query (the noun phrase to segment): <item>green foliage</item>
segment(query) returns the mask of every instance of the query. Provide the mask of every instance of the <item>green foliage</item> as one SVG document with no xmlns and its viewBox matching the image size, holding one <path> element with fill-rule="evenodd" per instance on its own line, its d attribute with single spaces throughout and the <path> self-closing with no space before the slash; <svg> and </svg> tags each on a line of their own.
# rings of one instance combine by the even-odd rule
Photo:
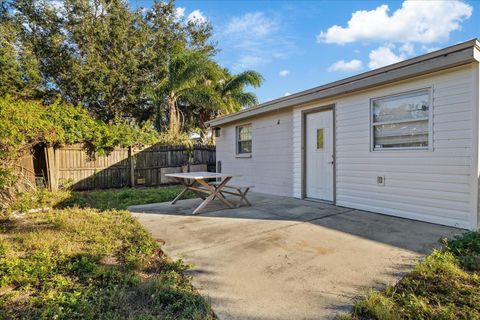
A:
<svg viewBox="0 0 480 320">
<path fill-rule="evenodd" d="M 208 84 L 208 80 L 218 78 L 221 71 L 214 62 L 212 62 L 206 54 L 194 51 L 185 51 L 178 54 L 174 55 L 167 65 L 167 72 L 165 77 L 154 90 L 154 94 L 168 112 L 169 130 L 171 134 L 178 134 L 181 128 L 183 116 L 180 109 L 180 105 L 200 105 L 207 108 L 217 109 L 221 107 L 221 99 L 217 92 Z"/>
<path fill-rule="evenodd" d="M 264 79 L 259 73 L 251 70 L 248 70 L 236 75 L 231 75 L 227 73 L 226 77 L 224 81 L 219 82 L 218 89 L 225 105 L 225 113 L 235 112 L 240 110 L 243 107 L 250 107 L 258 103 L 256 95 L 250 92 L 245 92 L 246 87 L 250 86 L 255 88 L 260 86 Z"/>
<path fill-rule="evenodd" d="M 30 209 L 39 208 L 52 208 L 63 209 L 71 207 L 86 208 L 93 208 L 103 210 L 112 209 L 123 210 L 133 205 L 172 201 L 182 188 L 178 186 L 170 186 L 168 187 L 132 189 L 122 189 L 100 190 L 95 191 L 77 192 L 65 190 L 54 192 L 49 191 L 45 189 L 40 189 L 34 192 L 22 193 L 9 208 L 9 211 L 15 211 L 26 212 Z M 186 198 L 195 197 L 194 193 L 188 192 L 185 195 Z"/>
<path fill-rule="evenodd" d="M 19 101 L 15 101 L 7 97 L 6 99 L 0 99 L 0 159 L 5 163 L 12 159 L 16 159 L 23 151 L 28 150 L 34 145 L 41 142 L 53 143 L 57 138 L 56 127 L 44 117 L 45 109 L 43 105 L 39 102 Z"/>
<path fill-rule="evenodd" d="M 180 145 L 188 147 L 193 147 L 194 143 L 188 134 L 184 133 L 181 133 L 175 134 L 168 131 L 166 132 L 162 132 L 159 136 L 159 138 L 158 143 L 162 145 Z"/>
<path fill-rule="evenodd" d="M 158 135 L 148 123 L 141 127 L 122 122 L 114 125 L 109 125 L 101 121 L 93 119 L 85 109 L 67 104 L 58 100 L 48 106 L 36 101 L 14 100 L 7 97 L 0 100 L 0 159 L 16 158 L 20 152 L 38 143 L 43 143 L 53 145 L 58 145 L 78 143 L 83 143 L 87 145 L 89 150 L 96 153 L 103 154 L 117 146 L 129 146 L 153 144 L 157 141 Z"/>
<path fill-rule="evenodd" d="M 467 270 L 480 272 L 480 232 L 468 232 L 451 240 L 447 242 L 448 250 L 453 253 L 459 261 L 462 267 Z"/>
<path fill-rule="evenodd" d="M 84 208 L 55 209 L 0 221 L 0 315 L 4 319 L 215 319 L 207 301 L 196 292 L 183 272 L 189 268 L 181 261 L 170 261 L 162 252 L 158 244 L 152 238 L 128 212 L 112 210 L 99 211 L 88 207 L 106 207 L 104 201 L 108 195 L 112 196 L 114 191 L 108 191 L 104 194 L 96 196 L 80 194 L 79 198 L 85 197 Z M 58 204 L 67 198 L 74 197 L 69 191 L 58 194 L 46 193 L 36 198 L 38 206 Z M 171 189 L 154 189 L 158 199 L 172 199 Z M 133 195 L 127 195 L 123 189 L 117 198 L 125 197 L 122 207 L 135 201 Z"/>
<path fill-rule="evenodd" d="M 368 319 L 389 320 L 394 320 L 401 319 L 398 313 L 396 313 L 395 307 L 395 303 L 388 297 L 380 293 L 372 291 L 373 292 L 369 293 L 367 298 L 360 303 L 356 303 L 354 306 L 354 314 L 360 314 L 364 317 Z"/>
<path fill-rule="evenodd" d="M 443 250 L 435 250 L 422 261 L 416 265 L 413 271 L 408 274 L 394 286 L 390 286 L 383 292 L 371 292 L 363 299 L 357 302 L 350 317 L 352 319 L 480 319 L 480 270 L 478 262 L 480 232 L 469 232 L 444 242 L 447 244 Z"/>
<path fill-rule="evenodd" d="M 55 205 L 57 207 L 69 207 L 74 206 L 96 208 L 104 210 L 108 208 L 125 209 L 129 206 L 135 205 L 170 201 L 174 199 L 177 194 L 181 191 L 181 187 L 174 186 L 170 187 L 151 188 L 139 189 L 130 189 L 110 190 L 83 192 L 69 192 L 67 197 L 63 200 Z M 193 197 L 193 194 L 189 193 L 185 197 Z"/>
<path fill-rule="evenodd" d="M 38 66 L 37 61 L 34 57 L 30 49 L 19 40 L 19 27 L 7 14 L 0 14 L 0 96 L 10 95 L 18 97 L 36 97 L 41 87 L 41 77 Z"/>
<path fill-rule="evenodd" d="M 34 145 L 41 143 L 52 146 L 56 146 L 66 144 L 79 143 L 83 144 L 91 156 L 108 154 L 116 146 L 123 147 L 149 145 L 158 142 L 158 134 L 148 122 L 141 127 L 118 120 L 116 125 L 110 125 L 98 120 L 93 119 L 84 108 L 72 106 L 58 100 L 49 105 L 45 105 L 38 101 L 15 100 L 9 97 L 0 98 L 0 202 L 3 207 L 16 193 L 11 190 L 18 179 L 18 173 L 15 166 L 17 159 L 24 154 L 29 153 Z"/>
<path fill-rule="evenodd" d="M 41 0 L 13 0 L 4 3 L 5 9 L 0 18 L 0 96 L 7 94 L 17 97 L 41 99 L 51 104 L 58 96 L 69 104 L 83 106 L 95 119 L 109 123 L 122 123 L 122 118 L 140 124 L 147 120 L 154 121 L 158 131 L 164 131 L 168 128 L 177 134 L 182 127 L 185 131 L 199 128 L 205 132 L 204 122 L 219 114 L 225 114 L 256 103 L 256 96 L 245 91 L 246 86 L 259 86 L 262 79 L 256 72 L 249 71 L 233 76 L 214 61 L 213 57 L 217 51 L 215 44 L 211 40 L 213 30 L 209 22 L 188 20 L 178 16 L 174 1 L 155 1 L 149 9 L 131 10 L 127 0 L 66 0 L 61 3 Z"/>
</svg>

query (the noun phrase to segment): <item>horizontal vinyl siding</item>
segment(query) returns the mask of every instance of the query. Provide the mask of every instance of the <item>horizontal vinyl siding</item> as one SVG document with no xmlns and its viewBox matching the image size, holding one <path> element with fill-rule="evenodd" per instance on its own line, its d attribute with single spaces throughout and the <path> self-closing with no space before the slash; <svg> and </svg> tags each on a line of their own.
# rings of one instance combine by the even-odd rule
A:
<svg viewBox="0 0 480 320">
<path fill-rule="evenodd" d="M 474 154 L 478 148 L 474 144 L 475 125 L 473 121 L 474 95 L 475 91 L 474 66 L 453 69 L 387 86 L 318 103 L 314 107 L 335 103 L 336 147 L 336 204 L 343 206 L 465 228 L 473 228 L 472 191 L 472 174 L 476 167 Z M 370 99 L 427 87 L 433 87 L 433 150 L 400 150 L 370 151 Z M 293 117 L 294 175 L 293 190 L 294 196 L 301 197 L 301 111 L 309 108 L 296 108 Z M 376 176 L 385 176 L 385 186 L 376 186 Z"/>
<path fill-rule="evenodd" d="M 288 196 L 292 196 L 292 115 L 290 110 L 259 117 L 257 117 L 249 121 L 236 123 L 221 128 L 221 135 L 216 139 L 217 149 L 217 161 L 221 161 L 222 172 L 240 175 L 232 179 L 232 183 L 242 185 L 255 185 L 253 191 L 277 195 Z M 248 123 L 252 124 L 252 158 L 237 158 L 236 151 L 235 130 L 236 126 Z"/>
</svg>

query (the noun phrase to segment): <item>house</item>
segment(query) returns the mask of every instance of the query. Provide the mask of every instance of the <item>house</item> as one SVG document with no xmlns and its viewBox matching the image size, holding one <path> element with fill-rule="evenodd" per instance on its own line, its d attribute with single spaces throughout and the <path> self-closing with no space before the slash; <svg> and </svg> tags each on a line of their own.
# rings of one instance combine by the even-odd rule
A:
<svg viewBox="0 0 480 320">
<path fill-rule="evenodd" d="M 411 59 L 294 94 L 212 120 L 208 124 L 215 129 L 217 149 L 217 170 L 239 175 L 234 181 L 239 184 L 255 185 L 256 191 L 270 194 L 320 200 L 341 206 L 468 229 L 479 229 L 479 80 L 480 42 L 475 39 Z"/>
</svg>

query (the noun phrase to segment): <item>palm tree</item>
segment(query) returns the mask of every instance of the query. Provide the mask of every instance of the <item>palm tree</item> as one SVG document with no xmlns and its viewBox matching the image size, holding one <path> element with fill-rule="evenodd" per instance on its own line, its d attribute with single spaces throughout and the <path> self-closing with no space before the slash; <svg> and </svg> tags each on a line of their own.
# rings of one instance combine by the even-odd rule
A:
<svg viewBox="0 0 480 320">
<path fill-rule="evenodd" d="M 263 78 L 257 71 L 248 70 L 236 75 L 231 75 L 226 68 L 223 72 L 223 78 L 216 82 L 215 89 L 221 98 L 222 104 L 219 108 L 202 108 L 196 112 L 198 127 L 200 130 L 201 140 L 205 142 L 208 140 L 208 131 L 205 125 L 205 122 L 210 120 L 216 116 L 224 114 L 227 114 L 238 111 L 244 108 L 253 106 L 258 103 L 257 97 L 254 93 L 245 91 L 247 86 L 258 87 L 262 84 Z"/>
<path fill-rule="evenodd" d="M 166 75 L 160 83 L 155 91 L 160 102 L 168 112 L 169 130 L 171 134 L 178 134 L 181 130 L 183 119 L 183 115 L 180 110 L 180 106 L 197 106 L 209 109 L 221 109 L 223 103 L 220 95 L 213 87 L 211 83 L 220 77 L 221 70 L 217 64 L 209 59 L 204 53 L 192 51 L 186 51 L 182 53 L 174 56 L 168 63 Z"/>
<path fill-rule="evenodd" d="M 245 92 L 245 87 L 250 86 L 256 88 L 260 86 L 264 79 L 257 71 L 248 70 L 236 75 L 232 75 L 228 74 L 228 71 L 225 71 L 226 75 L 225 79 L 222 79 L 218 84 L 217 89 L 222 99 L 224 105 L 221 111 L 223 113 L 229 113 L 238 111 L 246 107 L 251 107 L 258 103 L 258 100 L 255 94 L 250 92 Z"/>
</svg>

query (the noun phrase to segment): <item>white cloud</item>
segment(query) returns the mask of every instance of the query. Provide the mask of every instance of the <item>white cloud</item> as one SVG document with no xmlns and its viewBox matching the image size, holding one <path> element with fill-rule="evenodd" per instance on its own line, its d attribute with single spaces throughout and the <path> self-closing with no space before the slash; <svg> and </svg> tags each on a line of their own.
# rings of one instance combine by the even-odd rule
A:
<svg viewBox="0 0 480 320">
<path fill-rule="evenodd" d="M 187 20 L 187 22 L 190 22 L 203 23 L 207 22 L 207 19 L 199 9 L 193 11 L 188 15 Z"/>
<path fill-rule="evenodd" d="M 322 31 L 317 37 L 318 42 L 342 44 L 350 43 L 360 41 L 371 41 L 401 43 L 413 42 L 424 43 L 431 43 L 448 40 L 450 33 L 461 28 L 461 23 L 472 15 L 473 7 L 462 1 L 404 1 L 401 8 L 389 15 L 389 9 L 388 5 L 382 5 L 373 10 L 362 10 L 354 12 L 346 27 L 335 25 L 331 27 L 325 32 Z"/>
<path fill-rule="evenodd" d="M 331 72 L 339 71 L 346 72 L 357 71 L 363 68 L 362 60 L 354 59 L 350 61 L 341 60 L 334 63 L 328 68 L 328 71 Z"/>
<path fill-rule="evenodd" d="M 368 65 L 370 69 L 374 69 L 405 60 L 406 56 L 402 53 L 398 55 L 393 52 L 390 47 L 383 46 L 378 48 L 371 51 L 369 55 L 370 61 Z"/>
<path fill-rule="evenodd" d="M 258 68 L 275 60 L 286 59 L 291 52 L 296 48 L 291 38 L 280 30 L 280 16 L 273 17 L 262 12 L 250 12 L 230 19 L 223 28 L 223 32 L 220 33 L 221 41 L 226 48 L 231 48 L 231 55 L 236 60 L 232 62 L 232 69 L 236 72 L 251 68 Z"/>
<path fill-rule="evenodd" d="M 254 12 L 250 13 L 246 13 L 245 15 L 237 17 L 233 17 L 227 25 L 224 33 L 230 34 L 239 33 L 246 33 L 249 35 L 253 35 L 257 37 L 264 37 L 270 34 L 278 29 L 278 24 L 273 20 L 265 16 L 263 12 Z"/>
<path fill-rule="evenodd" d="M 175 18 L 179 20 L 183 18 L 185 14 L 185 10 L 187 10 L 183 7 L 178 7 L 176 8 L 175 9 Z"/>
<path fill-rule="evenodd" d="M 238 68 L 243 69 L 247 69 L 256 66 L 263 65 L 271 61 L 272 60 L 263 57 L 251 55 L 243 55 L 245 56 L 241 56 L 238 62 L 235 67 Z"/>
<path fill-rule="evenodd" d="M 290 92 L 286 92 L 284 95 L 284 97 L 291 95 L 291 93 Z"/>
<path fill-rule="evenodd" d="M 285 77 L 289 75 L 289 71 L 287 70 L 281 70 L 279 73 L 280 76 Z"/>
<path fill-rule="evenodd" d="M 414 53 L 414 47 L 411 43 L 407 42 L 408 43 L 404 43 L 400 48 L 400 51 L 405 54 L 408 55 L 413 55 Z"/>
</svg>

